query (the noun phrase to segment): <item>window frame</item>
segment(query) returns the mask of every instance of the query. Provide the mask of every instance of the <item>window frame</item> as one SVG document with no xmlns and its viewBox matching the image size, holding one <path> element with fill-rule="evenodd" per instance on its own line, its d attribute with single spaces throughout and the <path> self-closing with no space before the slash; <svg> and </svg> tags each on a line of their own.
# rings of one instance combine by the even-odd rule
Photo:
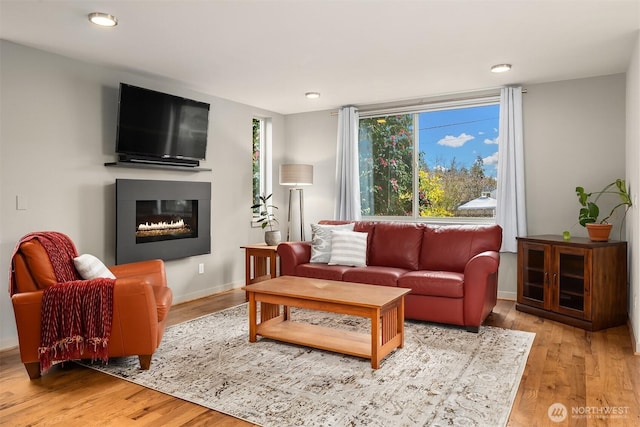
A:
<svg viewBox="0 0 640 427">
<path fill-rule="evenodd" d="M 419 134 L 419 115 L 424 112 L 475 107 L 500 104 L 500 94 L 491 94 L 482 96 L 472 96 L 467 98 L 452 100 L 436 100 L 431 102 L 378 109 L 359 111 L 359 119 L 401 114 L 412 114 L 414 131 L 413 140 L 412 190 L 414 197 L 412 197 L 412 216 L 396 216 L 362 215 L 362 220 L 373 221 L 383 221 L 416 222 L 438 224 L 471 224 L 496 224 L 496 217 L 425 217 L 419 216 L 419 200 L 415 196 L 419 190 L 419 176 L 418 172 L 420 147 Z"/>
<path fill-rule="evenodd" d="M 253 153 L 253 139 L 254 141 L 253 126 L 255 121 L 260 122 L 260 141 L 259 145 L 260 155 L 259 160 L 260 166 L 259 181 L 259 191 L 261 195 L 267 194 L 272 194 L 273 173 L 272 164 L 272 119 L 269 117 L 257 116 L 253 116 L 251 123 L 252 135 L 251 139 L 252 155 Z M 263 224 L 257 221 L 260 219 L 259 213 L 254 210 L 251 223 L 252 228 L 259 228 Z M 252 174 L 252 186 L 251 205 L 256 204 L 253 193 L 253 161 L 251 162 Z"/>
</svg>

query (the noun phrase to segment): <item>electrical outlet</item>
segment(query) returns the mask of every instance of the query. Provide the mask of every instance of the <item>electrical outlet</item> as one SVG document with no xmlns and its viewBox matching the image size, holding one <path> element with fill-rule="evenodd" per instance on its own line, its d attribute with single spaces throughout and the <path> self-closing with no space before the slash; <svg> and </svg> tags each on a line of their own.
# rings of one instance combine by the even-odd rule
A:
<svg viewBox="0 0 640 427">
<path fill-rule="evenodd" d="M 204 272 L 204 263 L 199 263 L 198 268 L 198 272 L 199 274 L 203 274 Z"/>
</svg>

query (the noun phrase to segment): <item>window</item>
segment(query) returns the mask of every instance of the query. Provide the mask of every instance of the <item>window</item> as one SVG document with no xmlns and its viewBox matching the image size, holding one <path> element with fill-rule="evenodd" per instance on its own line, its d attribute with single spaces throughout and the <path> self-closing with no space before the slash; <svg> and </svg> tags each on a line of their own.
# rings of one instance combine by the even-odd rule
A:
<svg viewBox="0 0 640 427">
<path fill-rule="evenodd" d="M 257 205 L 260 201 L 258 197 L 264 193 L 264 172 L 265 168 L 264 161 L 265 146 L 264 139 L 264 120 L 254 118 L 252 122 L 253 131 L 252 164 L 252 203 Z M 259 209 L 255 209 L 255 214 Z"/>
<path fill-rule="evenodd" d="M 474 102 L 463 105 L 450 105 L 442 104 L 412 112 L 361 113 L 359 128 L 359 155 L 362 216 L 426 218 L 495 218 L 497 178 L 499 103 L 497 99 L 482 102 Z"/>
<path fill-rule="evenodd" d="M 272 189 L 271 170 L 271 119 L 267 118 L 253 118 L 252 123 L 252 201 L 250 206 L 260 203 L 259 196 L 271 194 Z M 256 221 L 258 217 L 258 209 L 254 209 L 254 215 L 253 226 L 260 226 Z"/>
</svg>

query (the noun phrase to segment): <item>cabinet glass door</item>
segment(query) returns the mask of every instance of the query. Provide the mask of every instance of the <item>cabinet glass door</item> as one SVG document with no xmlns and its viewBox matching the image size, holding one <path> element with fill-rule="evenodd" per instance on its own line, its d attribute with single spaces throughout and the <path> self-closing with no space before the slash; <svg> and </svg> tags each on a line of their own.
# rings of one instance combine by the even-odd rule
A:
<svg viewBox="0 0 640 427">
<path fill-rule="evenodd" d="M 585 295 L 588 288 L 588 280 L 585 276 L 587 258 L 587 254 L 581 250 L 571 250 L 567 248 L 557 248 L 556 260 L 557 262 L 557 294 L 558 298 L 556 302 L 558 311 L 575 317 L 584 318 L 585 306 Z"/>
<path fill-rule="evenodd" d="M 523 246 L 523 254 L 524 258 L 522 275 L 522 298 L 527 300 L 527 304 L 537 305 L 544 308 L 545 294 L 545 285 L 547 278 L 547 274 L 545 268 L 545 246 L 527 244 Z"/>
</svg>

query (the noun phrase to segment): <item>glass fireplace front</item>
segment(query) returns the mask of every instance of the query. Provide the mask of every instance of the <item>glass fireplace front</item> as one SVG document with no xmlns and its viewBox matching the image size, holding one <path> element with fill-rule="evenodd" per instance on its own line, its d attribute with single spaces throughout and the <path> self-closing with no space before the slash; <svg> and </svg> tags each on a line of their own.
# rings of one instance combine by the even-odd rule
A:
<svg viewBox="0 0 640 427">
<path fill-rule="evenodd" d="M 192 238 L 198 238 L 198 200 L 136 200 L 136 223 L 135 238 L 136 244 L 169 240 Z"/>
</svg>

